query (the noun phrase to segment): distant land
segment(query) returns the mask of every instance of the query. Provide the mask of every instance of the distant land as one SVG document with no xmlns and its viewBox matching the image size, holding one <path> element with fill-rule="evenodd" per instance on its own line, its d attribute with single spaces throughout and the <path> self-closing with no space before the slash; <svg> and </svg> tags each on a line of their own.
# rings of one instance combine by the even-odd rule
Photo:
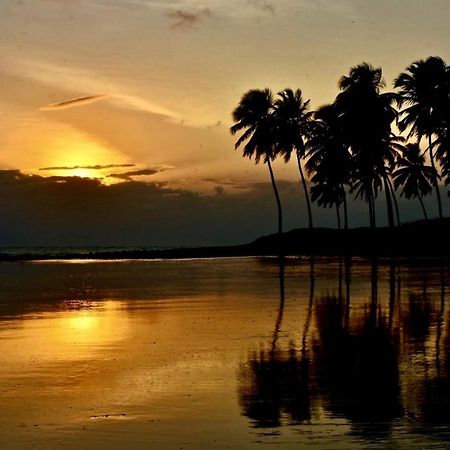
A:
<svg viewBox="0 0 450 450">
<path fill-rule="evenodd" d="M 388 256 L 411 257 L 443 257 L 450 256 L 450 241 L 449 237 L 450 219 L 419 221 L 404 224 L 394 228 L 382 227 L 373 229 L 364 227 L 344 230 L 326 228 L 308 229 L 296 229 L 283 233 L 281 237 L 276 234 L 263 236 L 248 244 L 229 246 L 179 248 L 147 250 L 134 249 L 130 250 L 122 249 L 107 251 L 94 251 L 80 254 L 75 252 L 59 253 L 55 256 L 47 252 L 41 254 L 35 251 L 12 254 L 0 251 L 0 261 L 23 261 L 65 259 L 93 259 L 104 260 L 127 259 L 172 259 L 195 258 L 231 257 L 254 256 L 278 256 L 282 254 L 286 256 L 377 256 L 384 257 Z"/>
</svg>

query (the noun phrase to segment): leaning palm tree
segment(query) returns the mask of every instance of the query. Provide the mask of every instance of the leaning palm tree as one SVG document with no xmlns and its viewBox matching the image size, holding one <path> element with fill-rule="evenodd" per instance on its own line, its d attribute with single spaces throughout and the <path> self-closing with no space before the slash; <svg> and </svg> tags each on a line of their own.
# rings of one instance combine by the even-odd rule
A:
<svg viewBox="0 0 450 450">
<path fill-rule="evenodd" d="M 244 130 L 235 145 L 235 150 L 245 142 L 243 156 L 250 158 L 254 157 L 256 165 L 262 159 L 268 168 L 277 205 L 278 213 L 278 234 L 282 235 L 282 208 L 279 193 L 277 188 L 271 163 L 274 159 L 276 155 L 275 150 L 275 131 L 273 111 L 274 105 L 273 93 L 268 89 L 260 90 L 252 89 L 245 93 L 242 97 L 239 104 L 233 112 L 233 117 L 235 124 L 229 129 L 233 135 L 239 131 Z"/>
<path fill-rule="evenodd" d="M 440 130 L 437 140 L 435 141 L 436 145 L 436 156 L 440 163 L 441 169 L 441 174 L 446 186 L 450 184 L 450 119 L 449 117 L 447 128 Z M 450 197 L 450 190 L 448 194 Z"/>
<path fill-rule="evenodd" d="M 330 207 L 335 206 L 338 219 L 338 225 L 340 229 L 340 205 L 343 204 L 344 210 L 344 228 L 348 229 L 347 198 L 345 187 L 350 185 L 352 171 L 351 156 L 343 138 L 335 105 L 325 105 L 313 114 L 315 119 L 310 128 L 310 135 L 306 145 L 307 150 L 305 167 L 314 185 L 311 189 L 312 200 L 317 202 L 319 206 Z"/>
<path fill-rule="evenodd" d="M 376 226 L 375 209 L 375 200 L 379 191 L 384 187 L 388 214 L 389 225 L 393 227 L 393 219 L 392 196 L 388 184 L 389 170 L 395 158 L 395 148 L 391 145 L 392 139 L 391 123 L 395 120 L 396 112 L 392 106 L 395 96 L 391 93 L 381 93 L 381 89 L 385 86 L 381 69 L 373 67 L 369 64 L 363 63 L 352 68 L 348 76 L 342 77 L 339 83 L 341 92 L 337 97 L 335 103 L 339 117 L 344 139 L 350 150 L 355 169 L 353 173 L 353 191 L 356 191 L 356 195 L 367 201 L 369 206 L 369 216 L 371 228 Z"/>
<path fill-rule="evenodd" d="M 405 196 L 407 199 L 418 198 L 425 218 L 428 219 L 427 213 L 423 201 L 423 197 L 431 193 L 434 181 L 435 173 L 434 168 L 425 164 L 425 158 L 418 144 L 414 143 L 406 144 L 403 156 L 398 159 L 398 167 L 393 174 L 394 186 L 397 188 L 402 187 L 400 196 Z"/>
<path fill-rule="evenodd" d="M 294 93 L 290 88 L 277 93 L 278 97 L 275 102 L 274 116 L 276 121 L 277 136 L 276 141 L 276 151 L 284 156 L 285 162 L 290 160 L 292 152 L 295 151 L 300 176 L 307 206 L 309 229 L 313 228 L 313 221 L 310 201 L 305 178 L 302 168 L 302 160 L 305 155 L 305 138 L 308 134 L 308 128 L 311 121 L 313 113 L 309 111 L 309 100 L 303 100 L 301 89 L 297 89 Z"/>
<path fill-rule="evenodd" d="M 431 57 L 427 59 L 414 62 L 395 80 L 394 87 L 401 89 L 398 101 L 399 106 L 404 106 L 400 113 L 399 130 L 404 131 L 409 128 L 408 138 L 415 136 L 419 144 L 423 138 L 427 138 L 429 154 L 432 168 L 435 169 L 435 157 L 433 150 L 434 145 L 433 138 L 442 126 L 445 113 L 448 109 L 450 89 L 450 69 L 440 57 Z M 436 170 L 435 171 L 433 182 L 437 197 L 439 217 L 443 217 L 441 200 L 438 183 L 439 176 Z"/>
</svg>

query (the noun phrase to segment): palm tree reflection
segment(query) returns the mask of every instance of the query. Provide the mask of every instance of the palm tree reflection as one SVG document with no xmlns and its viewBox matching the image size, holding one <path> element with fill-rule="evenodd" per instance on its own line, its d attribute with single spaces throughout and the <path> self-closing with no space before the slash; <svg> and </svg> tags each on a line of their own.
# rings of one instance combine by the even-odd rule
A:
<svg viewBox="0 0 450 450">
<path fill-rule="evenodd" d="M 362 314 L 351 328 L 342 325 L 345 312 L 341 302 L 336 298 L 325 297 L 320 300 L 317 309 L 317 323 L 319 336 L 316 340 L 314 349 L 316 365 L 318 369 L 317 380 L 328 410 L 335 417 L 345 418 L 350 421 L 354 433 L 367 437 L 379 437 L 389 432 L 391 421 L 401 414 L 398 359 L 398 338 L 389 330 L 388 321 L 376 308 L 375 298 L 373 298 L 370 307 Z"/>
<path fill-rule="evenodd" d="M 450 327 L 450 315 L 447 313 L 446 324 L 444 324 L 445 318 L 445 281 L 445 270 L 444 263 L 441 261 L 440 280 L 440 297 L 439 308 L 437 312 L 436 329 L 435 360 L 435 371 L 431 377 L 427 372 L 422 384 L 419 404 L 420 420 L 423 424 L 423 432 L 428 434 L 436 429 L 440 430 L 440 426 L 450 424 L 450 334 L 447 332 L 443 344 L 442 342 L 444 327 L 448 330 Z M 443 346 L 444 352 L 441 351 Z"/>
<path fill-rule="evenodd" d="M 294 339 L 282 349 L 278 340 L 284 303 L 284 266 L 280 273 L 280 307 L 270 351 L 254 352 L 239 370 L 239 399 L 243 414 L 250 418 L 254 427 L 275 427 L 320 421 L 322 416 L 346 420 L 350 425 L 350 433 L 366 442 L 390 437 L 394 422 L 403 420 L 416 431 L 424 431 L 418 424 L 450 424 L 450 334 L 446 332 L 450 325 L 450 315 L 445 312 L 445 290 L 446 274 L 441 270 L 440 290 L 434 284 L 431 290 L 426 277 L 421 291 L 413 290 L 408 285 L 406 301 L 400 306 L 400 280 L 402 276 L 394 260 L 389 261 L 386 271 L 374 259 L 369 267 L 371 291 L 369 299 L 365 304 L 358 303 L 350 307 L 351 260 L 340 261 L 336 294 L 326 294 L 314 299 L 314 270 L 310 274 L 310 294 L 301 341 L 296 345 Z M 435 428 L 429 428 L 426 433 L 434 432 Z M 379 287 L 381 275 L 384 283 Z"/>
<path fill-rule="evenodd" d="M 275 327 L 270 351 L 262 351 L 251 354 L 247 363 L 241 366 L 239 373 L 240 386 L 239 391 L 240 402 L 244 415 L 252 419 L 254 427 L 279 427 L 282 423 L 282 418 L 286 418 L 289 423 L 299 423 L 311 420 L 310 393 L 310 362 L 306 349 L 306 342 L 310 319 L 312 314 L 314 281 L 313 260 L 311 260 L 310 281 L 310 300 L 308 306 L 308 317 L 306 321 L 302 341 L 302 347 L 300 352 L 295 347 L 295 343 L 291 341 L 288 348 L 283 350 L 279 349 L 277 345 L 283 314 L 285 294 L 284 289 L 284 263 L 280 258 L 280 306 Z"/>
</svg>

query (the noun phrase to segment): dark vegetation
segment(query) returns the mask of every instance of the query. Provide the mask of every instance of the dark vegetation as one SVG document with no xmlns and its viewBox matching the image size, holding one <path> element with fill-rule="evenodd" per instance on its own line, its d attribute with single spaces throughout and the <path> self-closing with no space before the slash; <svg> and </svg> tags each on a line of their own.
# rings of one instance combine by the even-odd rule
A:
<svg viewBox="0 0 450 450">
<path fill-rule="evenodd" d="M 286 89 L 274 95 L 270 89 L 252 89 L 245 93 L 233 113 L 235 123 L 231 128 L 231 134 L 242 132 L 234 147 L 243 146 L 243 156 L 254 159 L 256 163 L 262 161 L 268 168 L 276 200 L 278 213 L 278 234 L 283 232 L 282 202 L 277 187 L 272 162 L 279 157 L 288 162 L 294 153 L 297 163 L 302 187 L 306 201 L 309 228 L 313 229 L 313 215 L 311 201 L 322 207 L 335 207 L 338 227 L 348 228 L 348 197 L 361 198 L 368 204 L 369 226 L 376 229 L 375 199 L 384 192 L 389 229 L 400 225 L 400 213 L 397 203 L 396 192 L 408 199 L 418 199 L 425 221 L 429 217 L 422 199 L 435 191 L 438 219 L 443 219 L 442 201 L 438 182 L 450 183 L 450 67 L 438 56 L 411 63 L 394 81 L 394 91 L 384 92 L 385 84 L 381 68 L 375 68 L 366 62 L 354 67 L 339 82 L 340 92 L 331 104 L 323 106 L 316 111 L 309 111 L 309 101 L 303 98 L 301 90 Z M 305 172 L 309 177 L 310 188 L 307 187 Z"/>
</svg>

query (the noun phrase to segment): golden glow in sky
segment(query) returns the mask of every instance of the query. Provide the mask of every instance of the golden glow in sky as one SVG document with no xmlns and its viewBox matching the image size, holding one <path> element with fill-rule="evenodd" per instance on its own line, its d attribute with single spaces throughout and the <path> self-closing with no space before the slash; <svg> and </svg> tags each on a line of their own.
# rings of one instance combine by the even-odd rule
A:
<svg viewBox="0 0 450 450">
<path fill-rule="evenodd" d="M 240 152 L 233 151 L 234 140 L 229 134 L 231 112 L 247 89 L 269 87 L 276 91 L 289 87 L 302 89 L 314 108 L 332 100 L 337 92 L 337 80 L 353 66 L 365 60 L 383 68 L 388 87 L 396 75 L 414 60 L 436 54 L 450 61 L 448 46 L 450 35 L 448 24 L 450 4 L 442 0 L 424 2 L 420 0 L 363 2 L 359 0 L 293 0 L 271 1 L 177 0 L 169 3 L 156 0 L 80 0 L 74 1 L 24 0 L 1 2 L 0 13 L 2 63 L 0 67 L 0 128 L 1 142 L 0 167 L 43 175 L 74 176 L 101 178 L 108 184 L 124 180 L 107 175 L 129 172 L 131 167 L 108 169 L 88 169 L 82 167 L 133 164 L 133 172 L 147 170 L 147 175 L 132 175 L 130 179 L 162 182 L 198 191 L 209 191 L 214 186 L 207 179 L 253 182 L 266 180 L 266 171 L 242 159 Z M 276 166 L 277 178 L 296 180 L 296 167 L 279 162 Z M 76 167 L 76 169 L 42 172 L 40 167 Z M 149 175 L 148 169 L 171 167 Z"/>
</svg>

